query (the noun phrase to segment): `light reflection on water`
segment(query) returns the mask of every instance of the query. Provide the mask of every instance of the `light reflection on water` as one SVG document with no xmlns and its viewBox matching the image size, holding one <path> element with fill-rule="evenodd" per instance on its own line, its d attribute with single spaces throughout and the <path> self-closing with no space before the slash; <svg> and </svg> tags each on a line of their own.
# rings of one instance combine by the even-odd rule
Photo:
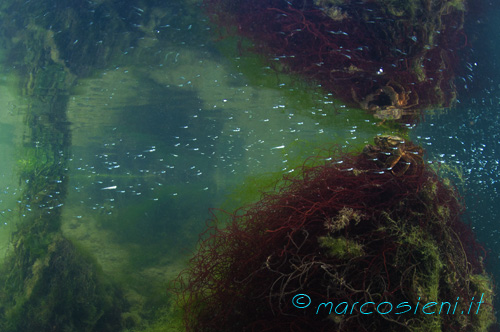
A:
<svg viewBox="0 0 500 332">
<path fill-rule="evenodd" d="M 450 176 L 462 191 L 467 205 L 469 217 L 481 240 L 485 242 L 489 248 L 495 251 L 495 261 L 500 248 L 500 242 L 498 241 L 499 229 L 496 221 L 500 215 L 500 211 L 498 207 L 498 196 L 500 188 L 500 119 L 498 106 L 474 104 L 458 107 L 452 110 L 453 116 L 444 115 L 431 117 L 425 122 L 418 126 L 414 133 L 417 139 L 427 150 L 429 159 L 441 164 L 441 169 L 445 170 L 445 175 Z M 453 166 L 458 173 L 450 172 L 445 166 Z"/>
<path fill-rule="evenodd" d="M 462 194 L 467 208 L 465 218 L 470 223 L 487 254 L 486 259 L 487 272 L 492 273 L 497 284 L 500 277 L 500 228 L 498 222 L 500 215 L 499 195 L 500 191 L 500 171 L 499 167 L 500 159 L 500 121 L 499 110 L 500 98 L 495 97 L 495 105 L 486 105 L 475 102 L 452 109 L 453 116 L 440 116 L 428 117 L 427 121 L 418 126 L 414 133 L 418 142 L 427 149 L 428 159 L 438 163 L 443 175 L 452 179 Z M 494 303 L 497 308 L 500 303 L 497 296 Z"/>
<path fill-rule="evenodd" d="M 341 105 L 334 106 L 332 97 L 306 86 L 281 83 L 279 87 L 252 86 L 241 72 L 230 61 L 214 52 L 208 56 L 180 47 L 177 60 L 160 68 L 149 63 L 122 64 L 118 69 L 104 71 L 92 78 L 80 80 L 68 108 L 68 119 L 72 123 L 73 153 L 71 164 L 68 218 L 84 223 L 86 216 L 96 214 L 104 227 L 130 227 L 132 232 L 114 229 L 127 241 L 143 241 L 134 237 L 149 237 L 158 232 L 173 241 L 190 222 L 191 233 L 182 235 L 194 240 L 202 229 L 210 207 L 220 206 L 229 196 L 233 187 L 237 186 L 248 176 L 256 177 L 269 172 L 290 172 L 307 157 L 316 153 L 318 148 L 327 148 L 336 143 L 346 148 L 359 147 L 371 141 L 373 136 L 384 132 L 370 116 L 359 110 L 350 110 Z M 123 222 L 123 210 L 132 205 L 138 210 L 144 210 L 141 204 L 154 210 L 141 212 L 139 220 Z M 262 78 L 275 81 L 275 73 L 270 73 L 265 66 L 252 68 L 262 71 Z M 178 83 L 180 77 L 191 84 Z M 179 250 L 170 244 L 168 250 Z M 236 63 L 245 60 L 238 56 Z M 290 94 L 299 96 L 290 99 Z M 166 239 L 157 236 L 158 241 Z"/>
</svg>

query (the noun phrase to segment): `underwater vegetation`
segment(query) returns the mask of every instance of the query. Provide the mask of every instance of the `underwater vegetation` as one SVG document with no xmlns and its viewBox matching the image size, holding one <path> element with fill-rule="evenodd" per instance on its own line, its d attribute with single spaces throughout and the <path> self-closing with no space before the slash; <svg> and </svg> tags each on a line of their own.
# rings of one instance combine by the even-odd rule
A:
<svg viewBox="0 0 500 332">
<path fill-rule="evenodd" d="M 47 232 L 35 227 L 43 227 L 41 222 L 25 227 L 17 233 L 12 255 L 8 258 L 6 265 L 9 269 L 2 269 L 0 276 L 3 287 L 0 293 L 0 329 L 5 332 L 24 331 L 119 331 L 123 327 L 121 314 L 129 308 L 120 290 L 105 278 L 94 260 L 58 233 Z"/>
<path fill-rule="evenodd" d="M 332 153 L 332 160 L 319 159 L 315 166 L 304 167 L 298 174 L 285 176 L 275 192 L 265 194 L 259 202 L 222 217 L 216 217 L 203 236 L 198 250 L 187 268 L 177 281 L 178 301 L 184 309 L 184 319 L 188 331 L 479 331 L 487 331 L 494 321 L 492 304 L 493 294 L 492 284 L 482 265 L 484 253 L 470 228 L 460 220 L 463 209 L 460 197 L 454 188 L 445 184 L 429 166 L 416 158 L 408 168 L 400 161 L 394 163 L 379 144 L 366 146 L 364 153 L 344 154 L 337 150 Z M 382 304 L 382 313 L 363 314 L 355 304 L 372 303 L 371 311 Z M 302 294 L 309 295 L 311 305 L 298 308 L 294 303 L 294 297 Z M 484 303 L 480 308 L 474 305 L 474 314 L 460 314 L 471 310 L 468 303 L 481 298 Z M 454 314 L 445 307 L 442 314 L 437 313 L 441 302 L 447 302 L 456 307 Z M 415 307 L 431 302 L 437 305 L 428 314 Z M 395 310 L 401 302 L 412 307 L 411 313 L 401 314 L 407 308 Z M 400 170 L 395 172 L 386 167 L 388 162 Z M 333 302 L 330 308 L 318 304 Z M 414 147 L 408 142 L 408 152 Z M 375 142 L 385 139 L 378 136 Z"/>
<path fill-rule="evenodd" d="M 57 0 L 53 1 L 5 1 L 0 5 L 1 43 L 8 51 L 6 60 L 21 77 L 20 92 L 26 102 L 24 146 L 18 163 L 23 192 L 20 200 L 22 219 L 12 237 L 10 252 L 0 268 L 0 331 L 152 331 L 183 330 L 180 321 L 191 331 L 308 331 L 312 330 L 357 331 L 486 331 L 494 321 L 492 283 L 482 264 L 484 254 L 467 225 L 460 220 L 463 209 L 459 194 L 424 163 L 423 149 L 398 136 L 380 136 L 360 153 L 334 151 L 326 158 L 310 158 L 301 169 L 287 175 L 274 193 L 265 194 L 259 202 L 213 221 L 186 271 L 177 280 L 178 307 L 171 307 L 169 295 L 161 293 L 168 260 L 158 266 L 164 248 L 181 243 L 164 222 L 187 223 L 184 213 L 194 204 L 200 209 L 200 196 L 191 195 L 190 201 L 128 205 L 106 226 L 129 252 L 126 278 L 106 275 L 95 257 L 61 230 L 63 207 L 67 202 L 72 136 L 67 107 L 77 81 L 111 64 L 116 68 L 134 48 L 141 49 L 133 56 L 154 58 L 148 44 L 168 42 L 172 35 L 159 30 L 167 27 L 167 6 L 158 0 L 133 2 Z M 342 99 L 383 119 L 411 119 L 427 106 L 446 107 L 455 101 L 454 73 L 458 51 L 468 43 L 462 29 L 465 7 L 464 1 L 310 1 L 239 1 L 205 0 L 207 10 L 216 22 L 227 28 L 239 27 L 238 33 L 252 40 L 254 49 L 273 58 L 273 69 L 287 71 L 315 82 Z M 434 301 L 456 303 L 454 312 L 468 311 L 473 300 L 482 302 L 481 308 L 474 306 L 472 315 L 448 314 L 427 315 L 422 310 L 406 315 L 393 312 L 364 315 L 358 310 L 341 314 L 317 309 L 320 302 L 387 304 L 406 303 L 413 306 Z M 299 308 L 291 302 L 299 294 L 308 294 L 317 307 Z M 129 122 L 137 126 L 153 121 L 143 115 L 147 107 L 129 109 L 138 120 Z M 150 274 L 137 274 L 137 268 L 151 267 Z M 351 116 L 351 122 L 364 122 L 365 118 Z M 249 197 L 255 193 L 242 184 Z M 192 237 L 198 230 L 185 228 Z M 374 127 L 368 120 L 363 128 Z M 187 20 L 186 29 L 191 29 L 191 21 Z M 233 200 L 245 201 L 243 195 Z M 152 217 L 142 221 L 148 212 Z"/>
<path fill-rule="evenodd" d="M 123 328 L 122 312 L 128 310 L 128 305 L 117 285 L 104 277 L 99 266 L 91 256 L 63 236 L 61 230 L 61 210 L 66 198 L 68 179 L 68 160 L 70 156 L 71 132 L 66 111 L 70 90 L 78 76 L 88 74 L 89 65 L 99 65 L 106 56 L 96 52 L 92 41 L 75 43 L 88 37 L 91 29 L 97 35 L 101 28 L 84 29 L 73 8 L 65 7 L 64 14 L 50 9 L 51 5 L 68 5 L 61 2 L 51 4 L 47 2 L 24 3 L 12 1 L 2 3 L 0 10 L 2 21 L 2 46 L 8 51 L 6 59 L 21 78 L 19 90 L 27 105 L 24 117 L 25 130 L 18 165 L 19 180 L 24 189 L 18 203 L 23 217 L 18 223 L 17 230 L 12 235 L 10 249 L 0 269 L 0 330 L 7 331 L 117 331 Z M 106 54 L 109 50 L 108 45 L 102 47 L 102 52 Z M 89 9 L 86 15 L 93 15 Z"/>
<path fill-rule="evenodd" d="M 427 107 L 448 107 L 456 100 L 456 91 L 454 83 L 459 53 L 468 43 L 463 27 L 466 5 L 465 1 L 402 1 L 298 0 L 288 1 L 282 0 L 262 1 L 244 0 L 240 1 L 204 0 L 208 13 L 214 22 L 220 26 L 222 35 L 238 34 L 253 41 L 253 50 L 269 57 L 272 66 L 276 69 L 299 74 L 322 85 L 325 90 L 331 92 L 343 101 L 364 109 L 381 119 L 411 119 L 416 116 L 416 112 Z"/>
</svg>

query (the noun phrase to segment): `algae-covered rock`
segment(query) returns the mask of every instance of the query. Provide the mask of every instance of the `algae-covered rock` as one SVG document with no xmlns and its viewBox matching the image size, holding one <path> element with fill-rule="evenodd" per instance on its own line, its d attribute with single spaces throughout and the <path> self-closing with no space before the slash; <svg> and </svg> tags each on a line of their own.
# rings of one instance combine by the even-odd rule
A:
<svg viewBox="0 0 500 332">
<path fill-rule="evenodd" d="M 35 239 L 28 234 L 18 237 L 14 250 L 15 255 L 8 258 L 1 274 L 3 288 L 0 294 L 0 329 L 5 332 L 24 331 L 120 331 L 122 327 L 121 313 L 127 311 L 128 305 L 119 289 L 105 278 L 93 259 L 77 248 L 59 233 L 53 233 Z"/>
<path fill-rule="evenodd" d="M 378 150 L 372 145 L 368 153 L 342 155 L 341 162 L 332 156 L 327 162 L 304 168 L 286 179 L 277 192 L 264 195 L 259 202 L 230 216 L 225 228 L 219 219 L 209 228 L 188 270 L 180 276 L 179 292 L 188 330 L 201 331 L 269 330 L 274 331 L 366 331 L 381 332 L 420 331 L 445 332 L 449 331 L 486 332 L 495 321 L 493 307 L 493 290 L 490 279 L 482 264 L 482 252 L 471 230 L 460 219 L 463 208 L 457 192 L 443 181 L 420 157 L 409 160 L 410 166 L 399 172 L 393 172 L 404 153 L 414 148 L 410 141 L 398 151 Z M 386 167 L 388 160 L 393 167 Z"/>
</svg>

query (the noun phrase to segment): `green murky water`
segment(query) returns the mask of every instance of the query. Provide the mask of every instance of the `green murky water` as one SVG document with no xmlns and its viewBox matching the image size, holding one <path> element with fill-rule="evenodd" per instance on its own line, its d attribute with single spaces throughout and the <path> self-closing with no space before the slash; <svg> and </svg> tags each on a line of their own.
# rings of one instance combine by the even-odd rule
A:
<svg viewBox="0 0 500 332">
<path fill-rule="evenodd" d="M 38 50 L 49 49 L 46 61 L 59 66 L 55 73 L 37 81 L 41 71 L 32 71 L 34 88 L 26 93 L 27 78 L 10 57 L 3 57 L 0 84 L 0 250 L 4 257 L 17 224 L 29 223 L 35 209 L 40 216 L 56 215 L 61 234 L 79 248 L 83 248 L 97 263 L 105 276 L 120 285 L 130 306 L 126 311 L 132 326 L 154 329 L 159 316 L 165 317 L 171 299 L 166 292 L 166 286 L 184 267 L 210 214 L 209 208 L 232 209 L 255 200 L 276 179 L 300 166 L 308 158 L 337 145 L 346 150 L 358 150 L 379 134 L 386 134 L 393 131 L 361 110 L 348 108 L 329 94 L 295 77 L 275 73 L 258 57 L 240 51 L 236 40 L 217 41 L 217 35 L 195 0 L 165 6 L 153 5 L 149 7 L 126 3 L 110 15 L 122 15 L 127 29 L 123 32 L 118 24 L 106 31 L 117 39 L 126 34 L 127 42 L 109 46 L 103 52 L 101 36 L 89 34 L 90 41 L 67 37 L 67 49 L 63 50 L 53 44 L 62 28 L 40 23 L 31 27 L 42 43 Z M 466 160 L 473 160 L 466 168 L 478 168 L 468 151 L 459 157 L 451 152 L 444 152 L 428 131 L 430 126 L 444 126 L 437 117 L 426 123 L 410 134 L 424 144 L 431 141 L 429 158 L 463 166 Z M 71 58 L 80 61 L 70 49 L 84 43 L 87 57 L 94 57 L 100 61 L 83 61 L 70 84 L 61 87 L 72 68 Z M 45 115 L 57 104 L 51 97 L 55 94 L 65 95 L 62 111 L 66 117 L 60 121 Z M 102 24 L 88 12 L 81 18 L 87 26 Z M 50 16 L 68 15 L 66 8 L 56 6 L 49 11 Z M 7 53 L 19 45 L 15 37 L 3 35 L 12 39 L 4 48 Z M 38 12 L 12 14 L 8 18 L 25 15 L 36 23 Z M 52 149 L 57 156 L 52 159 L 36 151 Z M 65 184 L 64 191 L 51 186 L 59 181 Z M 23 172 L 37 175 L 27 182 Z M 99 2 L 85 9 L 98 11 Z M 45 173 L 42 164 L 57 174 Z M 56 196 L 42 202 L 37 197 Z M 497 151 L 487 155 L 496 161 Z M 495 190 L 480 195 L 491 195 Z"/>
</svg>

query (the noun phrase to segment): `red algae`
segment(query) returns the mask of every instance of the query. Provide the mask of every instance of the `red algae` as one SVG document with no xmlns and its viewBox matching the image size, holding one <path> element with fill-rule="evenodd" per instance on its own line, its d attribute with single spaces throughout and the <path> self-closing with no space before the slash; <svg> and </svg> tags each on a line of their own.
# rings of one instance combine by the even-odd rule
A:
<svg viewBox="0 0 500 332">
<path fill-rule="evenodd" d="M 397 1 L 311 0 L 301 1 L 268 0 L 264 1 L 248 0 L 233 1 L 219 0 L 204 0 L 207 10 L 214 22 L 228 30 L 236 26 L 236 33 L 254 41 L 254 50 L 269 57 L 277 69 L 300 74 L 306 78 L 320 83 L 324 88 L 342 100 L 372 112 L 380 119 L 399 119 L 404 116 L 415 116 L 418 111 L 428 107 L 447 107 L 454 103 L 456 96 L 454 81 L 458 62 L 458 54 L 468 43 L 463 27 L 465 12 L 465 1 Z"/>
<path fill-rule="evenodd" d="M 413 159 L 409 167 L 396 173 L 387 167 L 387 151 L 378 144 L 368 146 L 362 154 L 335 154 L 331 157 L 336 161 L 318 161 L 315 166 L 304 167 L 294 176 L 284 176 L 283 185 L 274 192 L 263 195 L 260 201 L 227 216 L 226 227 L 220 227 L 221 219 L 217 217 L 203 235 L 198 251 L 192 259 L 189 268 L 180 275 L 177 281 L 178 302 L 184 309 L 185 323 L 188 331 L 485 331 L 493 322 L 491 284 L 482 264 L 482 251 L 469 228 L 459 219 L 464 209 L 455 189 L 446 185 L 422 159 Z M 444 314 L 428 314 L 420 309 L 426 303 L 453 303 L 457 312 L 470 310 L 469 301 L 484 303 L 476 315 Z M 403 150 L 413 150 L 412 142 L 404 142 Z M 367 314 L 359 307 L 365 302 L 371 314 Z M 412 311 L 400 314 L 404 305 L 411 307 Z M 392 167 L 403 167 L 401 158 Z"/>
</svg>

